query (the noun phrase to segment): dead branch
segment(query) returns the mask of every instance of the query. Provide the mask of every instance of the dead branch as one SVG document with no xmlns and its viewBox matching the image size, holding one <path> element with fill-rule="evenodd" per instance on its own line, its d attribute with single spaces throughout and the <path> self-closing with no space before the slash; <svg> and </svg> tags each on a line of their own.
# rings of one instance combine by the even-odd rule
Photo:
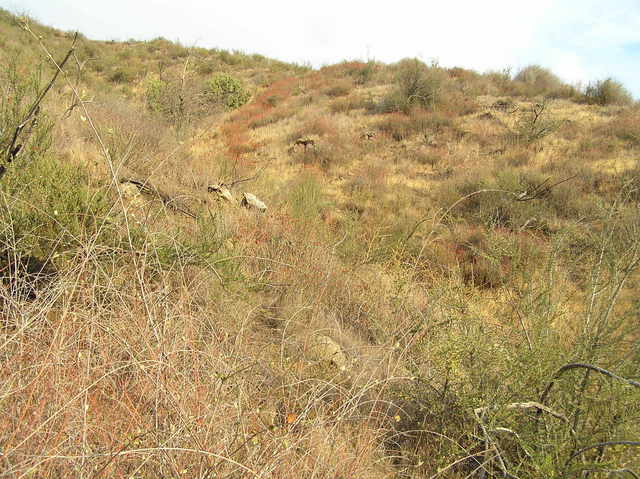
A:
<svg viewBox="0 0 640 479">
<path fill-rule="evenodd" d="M 473 192 L 459 199 L 452 204 L 434 223 L 441 223 L 452 210 L 460 203 L 477 195 L 485 193 L 498 193 L 510 196 L 516 201 L 530 201 L 542 198 L 545 196 L 555 187 L 576 177 L 576 175 L 563 179 L 550 185 L 547 184 L 551 178 L 548 178 L 540 184 L 535 187 L 530 193 L 526 191 L 518 193 L 512 191 L 499 189 L 484 189 Z M 410 232 L 405 238 L 405 242 L 409 240 L 415 233 L 420 226 L 430 218 L 425 217 L 416 223 Z"/>
<path fill-rule="evenodd" d="M 259 171 L 255 176 L 250 177 L 233 180 L 231 183 L 225 184 L 229 189 L 233 188 L 234 186 L 243 182 L 252 181 L 258 178 L 260 173 Z"/>
<path fill-rule="evenodd" d="M 522 192 L 516 197 L 516 201 L 530 201 L 535 199 L 539 199 L 546 196 L 551 190 L 553 188 L 561 184 L 577 177 L 577 175 L 572 176 L 564 179 L 550 185 L 547 185 L 551 178 L 548 178 L 544 181 L 538 185 L 530 192 Z"/>
<path fill-rule="evenodd" d="M 529 402 L 512 403 L 505 406 L 508 409 L 535 409 L 541 412 L 544 412 L 558 419 L 560 419 L 569 424 L 569 420 L 563 414 L 559 413 L 544 405 L 537 402 L 531 401 Z"/>
<path fill-rule="evenodd" d="M 5 163 L 8 164 L 15 160 L 22 148 L 22 144 L 16 144 L 24 128 L 29 124 L 31 125 L 25 141 L 26 142 L 36 124 L 36 118 L 40 111 L 40 104 L 55 83 L 60 72 L 74 51 L 78 35 L 77 31 L 74 35 L 71 46 L 64 58 L 60 63 L 53 76 L 45 88 L 41 91 L 24 118 L 16 127 L 13 133 L 11 142 L 8 145 L 3 155 Z M 0 165 L 0 179 L 6 171 L 5 165 Z"/>
<path fill-rule="evenodd" d="M 598 449 L 607 447 L 612 446 L 620 445 L 634 447 L 640 447 L 640 441 L 632 441 L 622 440 L 620 441 L 610 441 L 598 443 L 585 447 L 573 453 L 569 458 L 566 463 L 567 465 L 574 459 L 585 452 L 592 449 Z"/>
<path fill-rule="evenodd" d="M 565 371 L 580 368 L 591 370 L 620 381 L 624 382 L 640 389 L 640 382 L 618 376 L 612 372 L 596 366 L 584 363 L 570 363 L 559 368 L 545 389 L 540 399 L 540 402 L 543 406 L 551 390 L 555 383 Z"/>
<path fill-rule="evenodd" d="M 498 461 L 498 464 L 502 472 L 503 476 L 509 479 L 518 479 L 518 477 L 513 475 L 508 472 L 506 464 L 496 443 L 490 435 L 482 419 L 482 415 L 489 409 L 485 407 L 483 408 L 477 408 L 473 410 L 474 416 L 482 431 L 484 438 L 482 439 L 486 446 L 487 450 L 494 449 L 495 457 Z"/>
<path fill-rule="evenodd" d="M 129 177 L 124 177 L 120 179 L 120 183 L 130 183 L 136 186 L 141 193 L 156 197 L 168 208 L 174 211 L 181 213 L 194 219 L 197 219 L 197 216 L 184 206 L 179 203 L 176 198 L 159 189 L 154 186 L 147 180 L 141 180 Z"/>
</svg>

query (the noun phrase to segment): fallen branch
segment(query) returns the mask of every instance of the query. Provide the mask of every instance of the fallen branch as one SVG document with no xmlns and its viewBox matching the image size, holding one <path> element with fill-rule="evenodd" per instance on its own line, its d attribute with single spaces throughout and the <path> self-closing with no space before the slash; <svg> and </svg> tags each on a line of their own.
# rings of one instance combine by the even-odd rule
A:
<svg viewBox="0 0 640 479">
<path fill-rule="evenodd" d="M 194 219 L 198 217 L 184 206 L 178 203 L 176 199 L 168 194 L 160 190 L 154 186 L 147 180 L 142 181 L 135 178 L 124 177 L 120 179 L 120 183 L 130 183 L 136 186 L 141 193 L 156 197 L 168 208 L 174 211 L 181 213 Z"/>
</svg>

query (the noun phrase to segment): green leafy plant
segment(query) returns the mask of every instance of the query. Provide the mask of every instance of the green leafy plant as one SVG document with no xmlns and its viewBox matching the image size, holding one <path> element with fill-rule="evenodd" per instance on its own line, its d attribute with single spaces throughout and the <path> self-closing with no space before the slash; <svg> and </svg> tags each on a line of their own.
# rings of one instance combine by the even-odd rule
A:
<svg viewBox="0 0 640 479">
<path fill-rule="evenodd" d="M 396 87 L 388 96 L 384 98 L 379 108 L 383 112 L 402 111 L 406 113 L 413 107 L 433 108 L 441 99 L 442 92 L 448 77 L 447 72 L 434 63 L 430 66 L 415 58 L 401 60 L 397 66 Z"/>
<path fill-rule="evenodd" d="M 206 86 L 205 93 L 210 102 L 219 104 L 230 110 L 236 109 L 245 104 L 250 98 L 250 94 L 246 89 L 240 80 L 230 75 L 222 73 L 215 76 L 207 82 Z"/>
</svg>

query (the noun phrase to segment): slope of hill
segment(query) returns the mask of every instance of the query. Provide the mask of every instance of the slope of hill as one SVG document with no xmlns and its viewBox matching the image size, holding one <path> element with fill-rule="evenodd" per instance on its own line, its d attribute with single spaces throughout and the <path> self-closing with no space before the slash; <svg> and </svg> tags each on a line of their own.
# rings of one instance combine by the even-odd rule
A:
<svg viewBox="0 0 640 479">
<path fill-rule="evenodd" d="M 640 262 L 640 114 L 622 86 L 609 80 L 582 91 L 563 84 L 547 71 L 533 66 L 512 78 L 508 72 L 480 73 L 407 59 L 393 65 L 353 61 L 314 70 L 244 53 L 188 48 L 160 39 L 148 42 L 96 42 L 79 36 L 71 56 L 36 112 L 31 108 L 56 71 L 48 54 L 60 63 L 75 37 L 0 11 L 0 149 L 5 170 L 0 182 L 2 298 L 0 397 L 0 469 L 7 477 L 316 477 L 320 478 L 449 477 L 592 477 L 639 473 L 637 441 L 640 431 L 638 266 Z M 240 205 L 243 193 L 254 194 L 267 205 L 266 213 Z"/>
</svg>

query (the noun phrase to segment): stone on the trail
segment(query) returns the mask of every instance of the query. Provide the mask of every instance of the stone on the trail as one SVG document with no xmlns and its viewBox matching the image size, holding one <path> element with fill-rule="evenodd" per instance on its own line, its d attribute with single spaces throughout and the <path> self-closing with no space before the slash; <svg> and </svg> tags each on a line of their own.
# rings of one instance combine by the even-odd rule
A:
<svg viewBox="0 0 640 479">
<path fill-rule="evenodd" d="M 218 197 L 224 200 L 229 202 L 233 202 L 233 195 L 225 184 L 221 183 L 222 184 L 214 184 L 208 186 L 208 192 L 217 194 Z"/>
<path fill-rule="evenodd" d="M 267 208 L 266 204 L 260 200 L 254 195 L 250 193 L 245 192 L 241 201 L 241 206 L 245 207 L 249 209 L 256 209 L 262 212 L 266 212 Z"/>
<path fill-rule="evenodd" d="M 130 182 L 126 182 L 121 184 L 120 189 L 122 193 L 123 197 L 130 199 L 137 198 L 140 194 L 139 188 L 134 184 Z"/>
<path fill-rule="evenodd" d="M 324 335 L 319 335 L 314 337 L 312 348 L 312 355 L 318 360 L 331 362 L 341 369 L 345 369 L 347 365 L 347 358 L 342 348 L 338 343 L 328 336 Z"/>
</svg>

